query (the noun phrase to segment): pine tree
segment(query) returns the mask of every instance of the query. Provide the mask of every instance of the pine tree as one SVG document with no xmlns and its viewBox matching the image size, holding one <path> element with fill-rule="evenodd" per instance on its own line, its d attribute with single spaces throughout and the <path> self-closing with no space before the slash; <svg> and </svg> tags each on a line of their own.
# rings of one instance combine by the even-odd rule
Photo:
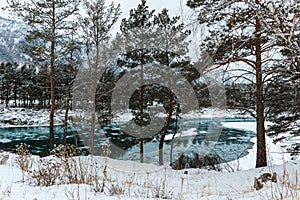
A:
<svg viewBox="0 0 300 200">
<path fill-rule="evenodd" d="M 38 108 L 40 109 L 44 109 L 49 107 L 50 105 L 49 96 L 50 98 L 50 82 L 49 77 L 50 75 L 49 70 L 47 65 L 41 65 L 43 66 L 39 66 L 39 69 L 36 75 L 37 85 L 37 92 L 38 96 L 37 98 L 39 103 L 38 104 Z"/>
<path fill-rule="evenodd" d="M 13 99 L 13 94 L 17 95 L 17 86 L 18 88 L 17 82 L 15 78 L 17 77 L 17 68 L 18 66 L 15 62 L 14 64 L 10 63 L 5 63 L 2 69 L 0 70 L 3 72 L 2 81 L 2 93 L 3 99 L 5 103 L 6 109 L 7 107 L 8 109 L 10 100 Z"/>
<path fill-rule="evenodd" d="M 121 23 L 120 29 L 122 33 L 118 39 L 125 43 L 127 48 L 133 51 L 126 51 L 125 56 L 128 61 L 125 60 L 125 65 L 129 65 L 131 68 L 139 65 L 141 68 L 139 76 L 140 83 L 139 100 L 139 112 L 135 116 L 135 121 L 140 125 L 139 132 L 140 158 L 140 162 L 143 163 L 144 161 L 144 135 L 142 126 L 144 126 L 146 122 L 145 106 L 144 91 L 144 87 L 142 87 L 144 84 L 144 65 L 151 59 L 147 55 L 147 48 L 152 48 L 154 43 L 153 30 L 154 25 L 153 20 L 155 10 L 149 10 L 149 8 L 146 4 L 146 0 L 142 0 L 140 4 L 134 9 L 130 10 L 130 15 L 128 19 L 124 18 Z M 138 62 L 129 62 L 130 59 L 136 60 Z"/>
<path fill-rule="evenodd" d="M 33 106 L 33 102 L 37 96 L 36 75 L 36 67 L 32 65 L 23 65 L 18 71 L 19 75 L 20 74 L 19 78 L 20 84 L 18 92 L 19 95 L 18 96 L 19 100 L 22 100 L 23 104 L 22 106 L 25 107 L 31 107 Z"/>
<path fill-rule="evenodd" d="M 17 0 L 7 0 L 10 10 L 20 16 L 24 22 L 28 24 L 31 28 L 26 36 L 26 41 L 23 47 L 24 52 L 33 58 L 38 63 L 43 63 L 49 65 L 50 71 L 50 94 L 51 98 L 50 121 L 50 138 L 49 136 L 50 149 L 54 149 L 54 122 L 55 100 L 55 84 L 54 86 L 55 69 L 57 65 L 57 61 L 67 50 L 65 49 L 70 31 L 75 28 L 70 20 L 78 10 L 78 0 L 32 0 L 28 2 L 25 2 Z"/>
<path fill-rule="evenodd" d="M 226 66 L 230 69 L 231 63 L 239 63 L 239 68 L 231 68 L 231 72 L 239 71 L 238 75 L 234 75 L 234 78 L 247 80 L 256 86 L 254 91 L 255 101 L 255 111 L 248 108 L 242 108 L 256 116 L 257 128 L 257 150 L 256 167 L 267 166 L 265 135 L 265 86 L 271 73 L 270 66 L 279 61 L 269 55 L 272 53 L 280 54 L 279 50 L 287 44 L 280 43 L 277 37 L 281 37 L 281 39 L 287 39 L 281 24 L 290 24 L 288 17 L 282 17 L 289 12 L 279 12 L 283 6 L 281 1 L 269 2 L 257 0 L 253 1 L 217 1 L 195 0 L 188 0 L 187 5 L 191 8 L 199 10 L 198 20 L 200 24 L 205 26 L 208 30 L 208 34 L 204 36 L 203 42 L 201 44 L 205 51 L 209 52 L 218 66 Z M 293 30 L 290 34 L 294 34 Z M 289 2 L 284 3 L 289 4 Z M 288 6 L 293 7 L 293 5 Z"/>
<path fill-rule="evenodd" d="M 188 43 L 185 40 L 190 32 L 185 30 L 185 25 L 179 22 L 180 18 L 178 15 L 172 18 L 169 15 L 167 9 L 163 9 L 161 12 L 154 16 L 154 26 L 155 24 L 157 38 L 161 38 L 161 47 L 163 48 L 156 52 L 155 53 L 156 59 L 160 61 L 160 63 L 172 68 L 172 65 L 177 65 L 176 67 L 180 69 L 179 71 L 183 73 L 183 74 L 190 73 L 190 69 L 186 69 L 188 65 L 189 67 L 189 63 L 177 62 L 174 63 L 175 59 L 180 55 L 184 55 L 188 52 L 186 51 Z M 171 125 L 172 119 L 174 112 L 178 115 L 176 111 L 180 108 L 176 108 L 173 102 L 174 100 L 174 95 L 172 91 L 173 84 L 169 76 L 168 85 L 167 83 L 169 91 L 168 94 L 168 114 L 166 124 L 160 137 L 159 144 L 159 164 L 162 165 L 164 164 L 163 157 L 163 148 L 167 131 Z M 194 80 L 199 77 L 195 76 L 190 81 Z M 172 153 L 169 157 L 172 158 Z"/>
<path fill-rule="evenodd" d="M 268 130 L 268 135 L 275 137 L 274 142 L 286 139 L 286 137 L 281 135 L 287 133 L 291 136 L 299 136 L 300 130 L 298 125 L 300 118 L 300 104 L 299 100 L 300 82 L 300 69 L 299 65 L 300 51 L 299 47 L 300 43 L 299 26 L 299 19 L 297 19 L 293 28 L 286 25 L 282 28 L 288 32 L 292 29 L 296 30 L 296 34 L 285 34 L 285 37 L 278 37 L 279 41 L 286 45 L 281 51 L 281 52 L 284 57 L 277 64 L 272 67 L 273 72 L 272 81 L 268 86 L 267 89 L 268 96 L 266 100 L 267 108 L 268 120 L 272 121 L 273 123 Z M 285 147 L 287 151 L 291 152 L 291 154 L 299 154 L 299 143 L 295 143 Z M 299 11 L 300 4 L 297 5 L 292 8 Z"/>
<path fill-rule="evenodd" d="M 143 143 L 156 133 L 146 133 L 147 128 L 143 129 L 152 120 L 149 116 L 151 111 L 147 111 L 147 106 L 152 104 L 154 94 L 153 91 L 159 92 L 159 98 L 168 114 L 164 126 L 159 135 L 159 164 L 163 165 L 163 153 L 164 139 L 170 126 L 174 119 L 174 115 L 178 115 L 178 104 L 172 90 L 176 83 L 171 83 L 171 77 L 161 77 L 160 82 L 163 83 L 165 88 L 156 84 L 147 85 L 146 83 L 151 76 L 161 76 L 163 69 L 155 75 L 155 71 L 149 72 L 149 66 L 146 64 L 157 63 L 166 66 L 170 69 L 174 69 L 175 74 L 180 73 L 187 76 L 185 77 L 190 81 L 194 80 L 199 77 L 190 75 L 195 74 L 188 60 L 184 58 L 188 43 L 184 41 L 191 32 L 185 30 L 185 25 L 181 23 L 179 16 L 170 17 L 166 8 L 157 14 L 146 5 L 146 1 L 142 0 L 138 6 L 130 11 L 130 15 L 127 19 L 123 19 L 120 28 L 122 33 L 117 36 L 116 41 L 121 47 L 125 46 L 126 51 L 118 60 L 118 65 L 120 66 L 132 76 L 136 76 L 136 78 L 139 82 L 127 84 L 135 84 L 140 86 L 138 90 L 139 94 L 135 92 L 130 100 L 130 108 L 134 115 L 134 122 L 140 126 L 134 128 L 139 130 L 138 136 L 140 141 L 140 162 L 144 161 L 143 153 L 144 155 Z M 140 69 L 137 74 L 134 69 L 138 67 Z"/>
</svg>

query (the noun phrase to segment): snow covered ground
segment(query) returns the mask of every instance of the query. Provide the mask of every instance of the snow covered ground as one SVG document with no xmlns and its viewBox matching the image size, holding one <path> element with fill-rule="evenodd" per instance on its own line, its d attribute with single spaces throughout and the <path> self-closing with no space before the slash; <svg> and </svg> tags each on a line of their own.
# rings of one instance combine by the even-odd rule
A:
<svg viewBox="0 0 300 200">
<path fill-rule="evenodd" d="M 0 105 L 0 127 L 7 127 L 34 126 L 49 125 L 49 110 L 44 109 L 40 110 L 29 109 L 21 108 L 6 108 Z M 237 110 L 219 110 L 206 108 L 198 112 L 192 112 L 181 116 L 186 119 L 193 118 L 207 118 L 218 117 L 222 116 L 228 118 L 237 118 L 241 119 L 246 118 L 252 118 L 248 115 L 242 114 Z M 127 112 L 121 113 L 115 116 L 115 122 L 120 122 L 127 121 L 133 118 L 132 112 L 128 111 Z M 65 112 L 65 110 L 57 109 L 59 110 L 55 110 L 55 124 L 63 124 Z M 80 110 L 74 111 L 69 111 L 69 118 L 84 118 L 88 116 L 84 111 Z M 161 116 L 166 117 L 166 114 L 159 113 L 158 115 Z"/>
<path fill-rule="evenodd" d="M 85 184 L 70 184 L 47 186 L 36 186 L 25 172 L 25 182 L 22 182 L 22 173 L 15 162 L 17 156 L 9 153 L 3 153 L 11 158 L 6 163 L 0 166 L 0 198 L 3 199 L 110 199 L 208 199 L 244 199 L 248 200 L 267 199 L 298 199 L 300 198 L 300 186 L 298 181 L 300 162 L 296 161 L 284 163 L 284 165 L 271 165 L 270 167 L 232 172 L 219 172 L 196 169 L 183 170 L 175 171 L 166 166 L 158 166 L 147 164 L 141 164 L 130 161 L 120 161 L 108 159 L 108 163 L 107 178 L 105 182 L 104 192 L 95 192 L 93 186 Z M 264 173 L 272 173 L 277 172 L 278 183 L 268 181 L 260 191 L 253 188 L 254 178 Z M 103 157 L 81 157 L 81 163 L 85 159 L 92 159 L 89 163 L 98 162 L 98 172 L 100 179 L 99 183 L 103 183 L 103 171 L 105 160 Z M 243 160 L 253 164 L 254 160 Z M 115 165 L 120 170 L 114 170 Z M 240 164 L 243 165 L 242 159 Z"/>
<path fill-rule="evenodd" d="M 150 164 L 141 164 L 137 162 L 115 160 L 102 157 L 76 157 L 76 163 L 91 169 L 90 172 L 97 175 L 98 184 L 91 185 L 85 184 L 68 184 L 47 186 L 37 186 L 36 182 L 29 176 L 30 172 L 24 172 L 24 183 L 22 172 L 16 161 L 18 156 L 10 153 L 4 152 L 0 154 L 0 199 L 40 199 L 44 200 L 49 199 L 139 199 L 229 199 L 244 199 L 248 200 L 255 199 L 300 199 L 300 193 L 299 172 L 300 162 L 295 160 L 291 160 L 288 154 L 282 152 L 281 148 L 272 143 L 272 139 L 267 136 L 268 161 L 270 166 L 263 168 L 255 169 L 255 159 L 256 145 L 250 150 L 248 155 L 238 160 L 229 163 L 223 164 L 223 167 L 235 171 L 231 172 L 224 169 L 222 172 L 210 171 L 201 169 L 173 170 L 168 166 L 158 166 Z M 273 174 L 274 171 L 277 175 L 277 184 L 268 180 L 260 191 L 254 188 L 254 178 L 266 173 Z M 255 132 L 255 122 L 223 122 L 223 125 L 227 127 L 250 130 Z M 33 169 L 47 170 L 47 165 L 41 165 L 41 159 L 35 156 L 31 156 L 33 163 Z M 38 116 L 37 114 L 30 119 L 37 120 L 37 124 L 41 124 L 47 120 L 47 112 Z M 18 113 L 25 112 L 20 110 L 11 112 L 6 116 L 19 116 Z M 104 182 L 104 192 L 94 191 L 97 187 L 101 186 Z M 61 159 L 52 157 L 47 157 L 42 159 L 58 161 Z M 59 172 L 64 172 L 65 166 L 54 169 Z M 3 112 L 0 116 L 6 115 Z M 257 139 L 253 139 L 254 144 Z"/>
<path fill-rule="evenodd" d="M 49 110 L 39 110 L 20 108 L 2 108 L 4 107 L 0 108 L 0 127 L 7 127 L 38 126 L 49 125 Z M 61 124 L 63 123 L 64 115 L 64 111 L 62 110 L 56 110 L 55 117 L 54 122 L 55 120 L 55 124 Z M 69 115 L 72 115 L 72 111 L 71 114 Z"/>
</svg>

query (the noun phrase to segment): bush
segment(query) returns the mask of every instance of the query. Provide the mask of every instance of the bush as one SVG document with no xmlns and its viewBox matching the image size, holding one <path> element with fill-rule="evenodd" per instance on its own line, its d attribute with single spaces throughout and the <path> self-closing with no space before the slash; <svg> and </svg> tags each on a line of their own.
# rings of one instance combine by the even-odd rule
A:
<svg viewBox="0 0 300 200">
<path fill-rule="evenodd" d="M 17 150 L 18 157 L 16 158 L 16 162 L 18 166 L 21 170 L 22 172 L 22 182 L 24 182 L 25 174 L 25 172 L 29 172 L 33 164 L 33 162 L 31 158 L 31 154 L 29 150 L 29 146 L 26 144 L 24 143 L 20 143 L 22 144 L 15 146 L 17 147 L 16 151 Z"/>
<path fill-rule="evenodd" d="M 46 160 L 40 159 L 36 170 L 29 171 L 29 176 L 31 180 L 35 185 L 40 186 L 49 186 L 54 185 L 57 181 L 57 180 L 61 175 L 61 170 L 62 164 L 53 159 L 54 160 Z"/>
<path fill-rule="evenodd" d="M 92 163 L 87 163 L 81 160 L 79 156 L 80 152 L 74 145 L 61 145 L 54 149 L 51 153 L 54 156 L 50 157 L 42 158 L 38 159 L 35 166 L 32 166 L 32 162 L 27 155 L 30 155 L 26 145 L 22 144 L 18 149 L 19 156 L 17 162 L 23 173 L 26 171 L 29 177 L 29 181 L 35 185 L 42 186 L 49 186 L 57 184 L 87 184 L 92 185 L 101 178 L 97 175 L 97 170 L 93 168 Z M 29 165 L 25 163 L 31 163 Z"/>
<path fill-rule="evenodd" d="M 179 170 L 189 168 L 201 168 L 210 170 L 221 171 L 221 169 L 219 165 L 221 163 L 220 158 L 217 154 L 212 155 L 208 155 L 201 157 L 200 157 L 198 153 L 193 153 L 192 155 L 188 156 L 182 154 L 173 164 L 172 162 L 172 168 L 176 170 Z"/>
</svg>

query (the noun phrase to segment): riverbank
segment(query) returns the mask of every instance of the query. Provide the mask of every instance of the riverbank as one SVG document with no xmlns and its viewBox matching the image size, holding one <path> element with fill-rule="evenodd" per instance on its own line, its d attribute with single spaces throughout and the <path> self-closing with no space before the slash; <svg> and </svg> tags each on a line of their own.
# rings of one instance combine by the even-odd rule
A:
<svg viewBox="0 0 300 200">
<path fill-rule="evenodd" d="M 79 199 L 106 199 L 110 200 L 121 199 L 127 200 L 132 199 L 227 199 L 244 200 L 275 199 L 300 199 L 300 192 L 299 173 L 300 161 L 296 160 L 291 160 L 289 154 L 284 153 L 280 146 L 273 144 L 272 139 L 267 136 L 268 167 L 255 169 L 256 149 L 256 137 L 251 140 L 254 144 L 254 148 L 249 150 L 248 155 L 231 162 L 220 165 L 223 170 L 219 172 L 200 169 L 194 169 L 174 170 L 167 166 L 159 166 L 151 164 L 141 164 L 140 162 L 116 160 L 104 157 L 94 156 L 89 156 L 69 158 L 65 160 L 61 158 L 50 156 L 43 158 L 36 156 L 29 156 L 25 158 L 32 161 L 28 171 L 22 172 L 20 163 L 18 164 L 19 156 L 11 153 L 5 152 L 0 153 L 0 199 L 41 199 L 45 200 L 49 199 Z M 246 121 L 244 122 L 221 122 L 226 127 L 256 132 L 256 122 Z M 259 177 L 264 174 L 272 174 L 276 172 L 277 182 L 267 181 L 259 191 L 254 188 L 254 179 Z M 73 175 L 80 177 L 80 173 L 91 174 L 93 178 L 88 181 L 64 183 L 58 181 L 67 180 L 66 170 L 71 170 Z M 31 175 L 32 171 L 41 172 L 39 178 L 48 175 L 52 177 L 59 176 L 56 182 L 47 186 L 43 185 L 38 185 L 35 178 Z M 34 116 L 41 122 L 47 118 L 47 112 L 43 112 L 40 116 Z M 16 116 L 15 113 L 30 113 L 21 110 L 17 111 L 15 110 L 6 116 Z M 234 117 L 239 115 L 232 111 L 228 116 Z M 97 188 L 101 187 L 104 184 L 102 193 Z M 202 115 L 206 117 L 210 115 Z"/>
<path fill-rule="evenodd" d="M 300 198 L 300 185 L 298 179 L 299 175 L 298 172 L 300 165 L 300 161 L 293 161 L 285 162 L 281 165 L 273 165 L 273 162 L 267 167 L 256 169 L 241 170 L 233 172 L 224 171 L 220 172 L 197 169 L 173 170 L 168 166 L 158 166 L 150 164 L 143 164 L 131 161 L 125 161 L 115 160 L 103 157 L 93 157 L 89 156 L 73 158 L 67 162 L 71 164 L 75 162 L 87 171 L 81 171 L 73 165 L 76 169 L 73 174 L 74 176 L 91 173 L 94 178 L 91 182 L 83 184 L 62 184 L 58 181 L 67 180 L 68 178 L 60 177 L 56 183 L 47 186 L 41 185 L 37 185 L 36 181 L 47 175 L 47 171 L 53 173 L 51 179 L 68 171 L 68 168 L 58 164 L 62 159 L 52 156 L 41 159 L 35 156 L 26 157 L 33 160 L 33 167 L 36 171 L 43 170 L 40 177 L 33 177 L 30 171 L 22 173 L 20 166 L 17 161 L 19 157 L 14 154 L 4 152 L 0 154 L 0 161 L 6 156 L 8 159 L 0 164 L 0 198 L 13 200 L 22 199 L 65 200 L 76 199 L 74 200 L 85 199 L 95 200 L 102 199 L 115 200 L 120 199 L 124 200 L 139 199 L 196 199 L 225 200 L 229 199 L 240 200 L 291 199 L 295 200 Z M 271 181 L 266 181 L 260 190 L 254 189 L 254 179 L 266 174 L 274 174 L 275 171 L 276 177 L 276 183 Z M 250 156 L 241 161 L 241 165 L 244 162 L 254 163 Z M 104 184 L 103 191 L 95 190 L 101 188 Z M 50 163 L 54 163 L 54 169 Z"/>
<path fill-rule="evenodd" d="M 273 139 L 268 136 L 266 136 L 266 145 L 268 160 L 268 165 L 283 165 L 285 161 L 290 161 L 292 157 L 291 157 L 289 153 L 285 152 L 285 149 L 280 146 L 279 144 L 275 144 L 273 143 Z M 256 137 L 250 140 L 254 143 L 253 148 L 249 150 L 248 151 L 249 154 L 235 161 L 231 162 L 230 161 L 230 165 L 234 166 L 240 170 L 245 170 L 250 169 L 255 167 L 257 141 L 256 143 Z M 237 129 L 248 130 L 253 132 L 256 133 L 256 122 L 225 122 L 224 121 L 223 126 Z M 272 124 L 269 122 L 265 122 L 266 128 Z"/>
</svg>

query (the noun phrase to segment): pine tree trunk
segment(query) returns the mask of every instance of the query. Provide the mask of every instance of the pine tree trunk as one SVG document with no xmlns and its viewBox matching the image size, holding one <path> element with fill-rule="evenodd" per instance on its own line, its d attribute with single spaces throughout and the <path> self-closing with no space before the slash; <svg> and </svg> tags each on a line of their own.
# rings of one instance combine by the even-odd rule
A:
<svg viewBox="0 0 300 200">
<path fill-rule="evenodd" d="M 170 166 L 172 166 L 173 158 L 173 154 L 174 140 L 177 133 L 178 119 L 178 110 L 177 108 L 176 114 L 175 125 L 175 129 L 173 134 L 171 143 L 170 148 Z"/>
<path fill-rule="evenodd" d="M 90 145 L 89 143 L 90 149 L 90 154 L 94 155 L 94 138 L 95 132 L 96 116 L 96 98 L 95 96 L 97 95 L 94 95 L 93 105 L 93 109 L 91 119 L 91 126 L 90 141 Z"/>
<path fill-rule="evenodd" d="M 161 136 L 159 143 L 159 165 L 163 165 L 164 164 L 163 157 L 163 150 L 164 142 L 167 131 L 170 126 L 172 117 L 172 115 L 173 103 L 172 105 L 173 95 L 171 89 L 171 88 L 168 89 L 170 90 L 169 93 L 169 109 L 167 121 L 166 126 L 165 126 L 163 134 Z M 170 86 L 171 85 L 169 82 L 169 88 Z"/>
<path fill-rule="evenodd" d="M 55 11 L 55 0 L 52 0 L 52 39 L 51 43 L 50 68 L 50 92 L 51 100 L 50 119 L 50 138 L 49 136 L 50 144 L 50 150 L 54 148 L 54 113 L 55 109 L 54 82 L 54 70 L 55 52 Z"/>
<path fill-rule="evenodd" d="M 171 79 L 168 80 L 169 98 L 169 109 L 167 121 L 164 131 L 160 139 L 159 146 L 159 165 L 163 165 L 164 164 L 163 159 L 163 149 L 165 137 L 168 129 L 171 123 L 172 115 L 173 103 L 172 105 L 173 99 L 172 88 Z M 166 55 L 167 61 L 168 66 L 170 66 L 169 56 L 168 55 L 168 51 L 166 51 Z"/>
<path fill-rule="evenodd" d="M 256 167 L 260 167 L 267 166 L 266 149 L 265 137 L 264 116 L 264 112 L 263 93 L 263 89 L 262 70 L 261 39 L 261 23 L 257 15 L 256 19 L 256 23 L 255 27 L 256 31 L 255 39 L 255 45 L 256 61 L 255 65 L 256 73 L 256 108 L 257 118 L 256 116 L 257 125 L 256 129 L 257 133 L 257 150 L 256 163 Z M 256 0 L 257 5 L 259 2 L 259 0 Z"/>
<path fill-rule="evenodd" d="M 142 127 L 140 127 L 140 145 L 139 143 L 140 147 L 140 162 L 143 163 L 144 161 L 144 150 L 143 143 L 144 143 L 143 140 L 142 132 L 143 134 Z"/>
<path fill-rule="evenodd" d="M 95 65 L 93 70 L 94 70 L 93 78 L 92 82 L 93 80 L 93 104 L 91 118 L 91 124 L 90 137 L 89 146 L 90 154 L 94 155 L 94 142 L 95 134 L 96 116 L 96 107 L 97 101 L 96 97 L 97 83 L 97 72 L 98 62 L 99 56 L 98 58 L 99 50 L 99 46 L 95 47 L 97 48 L 96 62 L 94 63 Z"/>
<path fill-rule="evenodd" d="M 97 104 L 96 93 L 97 83 L 96 79 L 97 69 L 97 63 L 98 63 L 96 60 L 96 67 L 94 69 L 95 71 L 93 81 L 94 81 L 93 85 L 94 89 L 93 101 L 93 105 L 91 117 L 91 124 L 90 139 L 89 143 L 90 149 L 90 154 L 94 155 L 94 143 L 95 133 L 96 117 L 96 102 Z M 95 59 L 98 59 L 98 55 L 97 58 Z"/>
</svg>

